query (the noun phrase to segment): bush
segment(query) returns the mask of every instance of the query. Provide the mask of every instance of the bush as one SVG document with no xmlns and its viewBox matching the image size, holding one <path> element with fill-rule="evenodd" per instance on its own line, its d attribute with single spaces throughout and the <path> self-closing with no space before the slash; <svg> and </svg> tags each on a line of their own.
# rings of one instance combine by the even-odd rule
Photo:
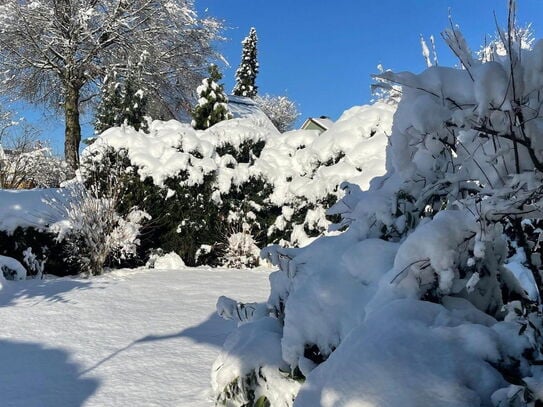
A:
<svg viewBox="0 0 543 407">
<path fill-rule="evenodd" d="M 74 275 L 79 273 L 79 269 L 73 264 L 66 264 L 64 259 L 67 248 L 65 242 L 57 242 L 55 234 L 45 230 L 41 230 L 33 228 L 24 228 L 18 227 L 11 235 L 0 230 L 0 254 L 14 258 L 26 267 L 29 276 L 34 276 L 38 277 L 43 273 L 47 273 L 59 276 Z"/>
</svg>

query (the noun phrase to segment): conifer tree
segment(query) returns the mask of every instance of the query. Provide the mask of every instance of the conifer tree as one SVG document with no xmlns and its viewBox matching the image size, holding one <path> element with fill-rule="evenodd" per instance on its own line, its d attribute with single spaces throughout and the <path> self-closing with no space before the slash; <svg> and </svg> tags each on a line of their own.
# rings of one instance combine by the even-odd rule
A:
<svg viewBox="0 0 543 407">
<path fill-rule="evenodd" d="M 105 77 L 102 87 L 100 104 L 98 106 L 95 121 L 95 133 L 98 135 L 109 128 L 117 126 L 121 123 L 121 107 L 123 98 L 121 92 L 121 83 L 119 82 L 117 72 L 113 71 Z"/>
<path fill-rule="evenodd" d="M 218 83 L 223 78 L 217 67 L 218 66 L 211 64 L 208 69 L 209 73 L 209 77 L 202 80 L 202 84 L 197 88 L 198 102 L 192 113 L 193 119 L 191 125 L 196 129 L 204 130 L 221 121 L 233 118 L 227 106 L 227 98 L 224 92 L 223 85 Z"/>
<path fill-rule="evenodd" d="M 95 125 L 95 132 L 98 134 L 112 127 L 126 125 L 133 127 L 137 130 L 148 132 L 148 126 L 146 118 L 148 105 L 148 98 L 142 78 L 142 72 L 145 56 L 143 55 L 137 64 L 129 63 L 127 68 L 126 79 L 121 80 L 115 71 L 106 77 L 102 90 L 102 98 L 97 110 Z"/>
<path fill-rule="evenodd" d="M 142 72 L 145 60 L 145 55 L 142 55 L 138 64 L 136 64 L 133 68 L 129 69 L 128 76 L 126 80 L 123 92 L 122 111 L 121 119 L 123 124 L 133 127 L 136 130 L 141 130 L 148 133 L 148 125 L 145 116 L 147 115 L 148 99 L 144 84 L 142 80 Z"/>
<path fill-rule="evenodd" d="M 258 40 L 256 31 L 253 26 L 250 30 L 249 34 L 242 42 L 243 47 L 242 56 L 242 60 L 239 67 L 236 72 L 236 83 L 232 93 L 237 96 L 241 96 L 253 98 L 257 95 L 257 87 L 255 83 L 259 68 L 257 60 L 257 42 Z"/>
</svg>

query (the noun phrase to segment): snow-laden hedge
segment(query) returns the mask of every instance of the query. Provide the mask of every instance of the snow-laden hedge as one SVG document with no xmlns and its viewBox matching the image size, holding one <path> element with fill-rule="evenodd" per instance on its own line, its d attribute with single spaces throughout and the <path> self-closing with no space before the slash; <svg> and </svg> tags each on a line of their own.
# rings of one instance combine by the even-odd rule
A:
<svg viewBox="0 0 543 407">
<path fill-rule="evenodd" d="M 369 106 L 355 107 L 349 110 L 327 131 L 321 134 L 315 131 L 293 131 L 281 134 L 266 121 L 251 117 L 223 121 L 204 131 L 193 130 L 189 125 L 173 121 L 151 123 L 148 135 L 128 127 L 107 129 L 82 155 L 83 176 L 88 184 L 100 184 L 104 174 L 115 173 L 121 190 L 121 212 L 126 212 L 135 206 L 147 212 L 151 218 L 141 236 L 141 253 L 159 248 L 166 252 L 176 251 L 188 265 L 201 263 L 238 265 L 254 263 L 256 245 L 261 248 L 272 242 L 290 246 L 304 245 L 327 230 L 330 223 L 325 210 L 343 194 L 338 185 L 346 180 L 365 186 L 372 177 L 384 173 L 384 152 L 395 108 L 382 102 Z"/>
<path fill-rule="evenodd" d="M 459 31 L 450 29 L 443 36 L 461 60 L 463 69 L 432 66 L 420 74 L 385 72 L 381 77 L 404 88 L 395 116 L 388 149 L 386 175 L 373 179 L 368 189 L 349 182 L 342 184 L 347 193 L 328 213 L 342 215 L 341 225 L 349 228 L 340 235 L 320 237 L 304 248 L 267 247 L 261 254 L 280 268 L 270 276 L 271 292 L 265 304 L 241 304 L 221 297 L 218 304 L 219 314 L 239 321 L 239 328 L 228 338 L 212 372 L 216 404 L 234 406 L 259 405 L 309 407 L 330 406 L 538 406 L 543 402 L 543 332 L 541 298 L 542 281 L 543 155 L 542 137 L 543 39 L 535 43 L 532 51 L 521 47 L 513 31 L 508 32 L 512 43 L 496 48 L 507 51 L 483 62 L 472 55 Z"/>
<path fill-rule="evenodd" d="M 64 262 L 66 248 L 64 243 L 56 240 L 57 234 L 49 230 L 49 226 L 65 220 L 62 215 L 52 203 L 57 202 L 59 207 L 66 199 L 66 191 L 61 188 L 52 188 L 48 189 L 16 190 L 0 190 L 0 255 L 12 257 L 22 263 L 27 270 L 29 276 L 38 276 L 45 272 L 58 275 L 76 274 L 80 271 Z"/>
</svg>

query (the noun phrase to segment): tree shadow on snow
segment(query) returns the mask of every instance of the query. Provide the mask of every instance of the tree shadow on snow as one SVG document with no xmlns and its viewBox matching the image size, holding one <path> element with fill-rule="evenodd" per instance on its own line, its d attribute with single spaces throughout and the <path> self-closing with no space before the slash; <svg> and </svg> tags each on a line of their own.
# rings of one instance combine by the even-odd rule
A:
<svg viewBox="0 0 543 407">
<path fill-rule="evenodd" d="M 236 324 L 234 321 L 224 320 L 215 312 L 209 315 L 207 320 L 196 326 L 186 328 L 177 333 L 165 335 L 149 335 L 138 340 L 137 343 L 157 341 L 178 338 L 188 338 L 197 343 L 201 343 L 210 345 L 221 348 L 228 334 L 236 328 Z"/>
<path fill-rule="evenodd" d="M 43 279 L 36 279 L 21 281 L 7 281 L 4 286 L 0 291 L 0 307 L 8 306 L 12 304 L 18 299 L 30 299 L 35 298 L 38 304 L 43 301 L 52 302 L 68 302 L 64 295 L 66 293 L 75 290 L 84 290 L 92 288 L 105 288 L 90 281 L 67 278 L 68 277 L 50 280 Z"/>
<path fill-rule="evenodd" d="M 81 375 L 85 374 L 93 370 L 136 345 L 180 338 L 188 338 L 197 343 L 205 344 L 221 348 L 226 338 L 236 327 L 236 322 L 225 320 L 220 317 L 214 312 L 209 316 L 207 320 L 196 326 L 186 328 L 176 333 L 160 335 L 147 335 L 114 352 L 91 367 L 82 372 Z"/>
<path fill-rule="evenodd" d="M 99 381 L 93 378 L 81 378 L 78 365 L 71 361 L 68 353 L 60 349 L 46 348 L 36 343 L 24 343 L 5 340 L 0 340 L 0 391 L 1 405 L 7 407 L 38 407 L 81 406 L 99 388 Z"/>
</svg>

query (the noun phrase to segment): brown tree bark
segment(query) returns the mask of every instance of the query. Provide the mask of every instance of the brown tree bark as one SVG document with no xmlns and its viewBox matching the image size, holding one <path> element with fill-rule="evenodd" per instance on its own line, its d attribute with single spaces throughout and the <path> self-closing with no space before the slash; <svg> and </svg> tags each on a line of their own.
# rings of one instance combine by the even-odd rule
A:
<svg viewBox="0 0 543 407">
<path fill-rule="evenodd" d="M 65 116 L 65 158 L 72 171 L 75 172 L 79 167 L 79 148 L 81 140 L 80 111 L 79 111 L 80 87 L 71 84 L 67 84 L 65 89 L 66 93 L 64 106 Z"/>
</svg>

